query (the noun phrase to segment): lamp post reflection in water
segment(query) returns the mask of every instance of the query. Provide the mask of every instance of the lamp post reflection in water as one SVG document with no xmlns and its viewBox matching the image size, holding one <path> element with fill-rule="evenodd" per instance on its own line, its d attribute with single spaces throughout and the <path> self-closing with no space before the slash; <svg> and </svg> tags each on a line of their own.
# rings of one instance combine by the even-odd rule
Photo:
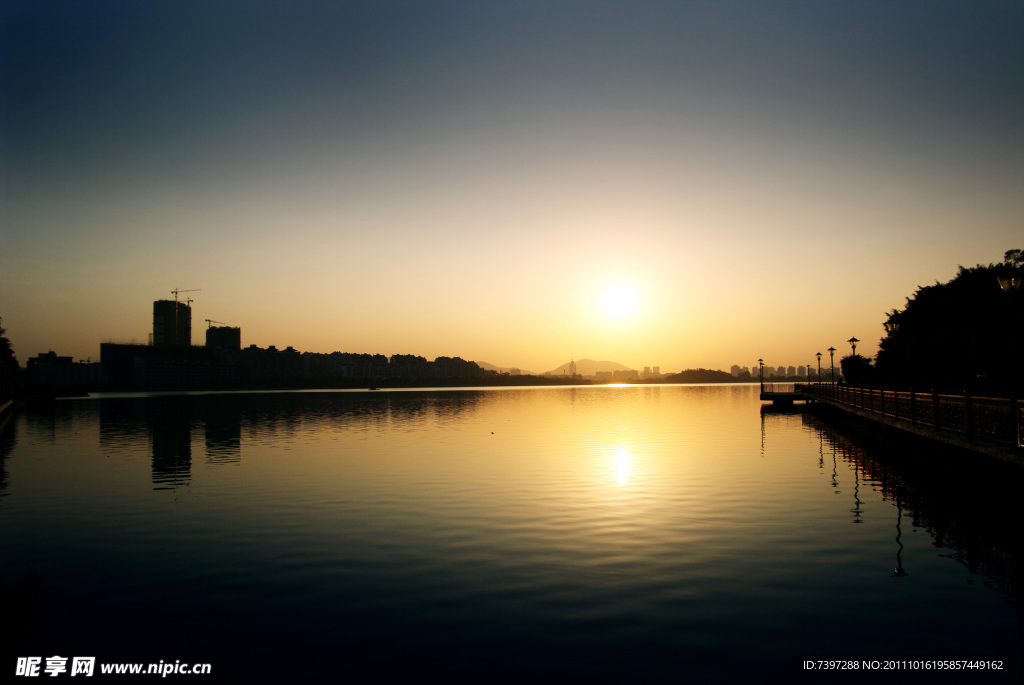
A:
<svg viewBox="0 0 1024 685">
<path fill-rule="evenodd" d="M 902 552 L 904 548 L 901 539 L 901 531 L 902 509 L 900 500 L 897 496 L 896 505 L 897 512 L 896 531 L 896 541 L 897 545 L 896 562 L 896 567 L 891 575 L 894 577 L 904 577 L 910 574 L 903 568 L 902 561 Z"/>
<path fill-rule="evenodd" d="M 859 495 L 859 463 L 854 460 L 854 500 L 855 506 L 850 510 L 853 515 L 853 523 L 857 524 L 864 522 L 860 517 L 863 511 L 861 501 Z"/>
<path fill-rule="evenodd" d="M 837 450 L 833 444 L 832 455 L 833 467 L 831 485 L 833 488 L 835 494 L 839 494 L 840 492 L 838 481 Z"/>
</svg>

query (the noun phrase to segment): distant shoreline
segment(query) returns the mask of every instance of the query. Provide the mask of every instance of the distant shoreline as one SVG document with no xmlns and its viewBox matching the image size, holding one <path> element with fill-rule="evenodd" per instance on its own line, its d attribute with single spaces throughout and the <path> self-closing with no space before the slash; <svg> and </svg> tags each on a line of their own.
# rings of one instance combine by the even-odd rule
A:
<svg viewBox="0 0 1024 685">
<path fill-rule="evenodd" d="M 23 401 L 39 401 L 84 398 L 95 395 L 129 395 L 155 393 L 246 393 L 338 391 L 361 391 L 365 392 L 399 390 L 458 390 L 494 388 L 539 387 L 614 387 L 668 385 L 757 385 L 757 381 L 742 380 L 688 381 L 670 380 L 666 378 L 608 382 L 598 382 L 592 379 L 550 378 L 521 376 L 508 378 L 434 380 L 415 383 L 392 382 L 368 383 L 327 383 L 323 384 L 297 383 L 264 384 L 248 386 L 186 386 L 158 385 L 144 386 L 107 385 L 84 388 L 62 388 L 53 393 L 38 393 L 22 395 L 19 399 Z"/>
</svg>

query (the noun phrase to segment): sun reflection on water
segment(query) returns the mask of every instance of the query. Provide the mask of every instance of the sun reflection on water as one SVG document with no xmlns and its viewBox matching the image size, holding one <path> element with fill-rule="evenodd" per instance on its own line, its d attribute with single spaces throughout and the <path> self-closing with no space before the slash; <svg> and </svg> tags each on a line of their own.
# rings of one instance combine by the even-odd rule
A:
<svg viewBox="0 0 1024 685">
<path fill-rule="evenodd" d="M 801 413 L 762 413 L 756 385 L 552 388 L 374 393 L 219 394 L 175 400 L 148 398 L 60 403 L 54 412 L 18 414 L 18 443 L 0 457 L 9 477 L 1 487 L 5 557 L 40 564 L 68 585 L 66 592 L 109 612 L 101 626 L 127 648 L 146 653 L 149 636 L 168 641 L 187 633 L 189 650 L 216 643 L 220 659 L 243 657 L 253 635 L 274 635 L 284 650 L 300 655 L 360 637 L 367 625 L 376 632 L 356 647 L 385 655 L 436 647 L 419 627 L 437 633 L 438 659 L 467 660 L 447 645 L 465 644 L 492 663 L 506 656 L 509 644 L 567 657 L 552 668 L 576 671 L 602 653 L 626 663 L 621 673 L 594 666 L 593 674 L 630 678 L 635 656 L 670 674 L 682 658 L 695 661 L 762 641 L 792 669 L 791 641 L 825 652 L 838 640 L 879 654 L 900 640 L 919 652 L 956 649 L 965 639 L 979 653 L 1020 655 L 1016 615 L 963 583 L 979 580 L 1016 600 L 1012 529 L 1005 548 L 979 545 L 963 514 L 929 509 L 953 486 L 909 488 L 912 473 L 886 467 L 882 447 L 863 447 L 823 421 Z M 147 626 L 142 638 L 124 628 L 142 608 L 155 615 L 167 601 L 158 589 L 183 582 L 195 590 L 188 606 L 217 608 L 219 617 L 205 633 L 172 617 Z M 64 620 L 56 629 L 60 643 L 79 644 L 78 620 Z M 86 553 L 95 544 L 111 550 L 113 565 Z M 118 612 L 127 586 L 139 607 Z M 908 609 L 897 621 L 877 621 L 895 606 Z M 949 569 L 949 556 L 973 567 Z M 972 623 L 963 633 L 961 606 Z M 290 630 L 300 620 L 310 631 Z M 325 615 L 339 619 L 322 629 Z M 153 490 L 170 482 L 177 490 Z"/>
<path fill-rule="evenodd" d="M 615 452 L 614 462 L 614 466 L 618 483 L 623 484 L 628 480 L 630 473 L 630 455 L 624 449 L 620 448 Z"/>
</svg>

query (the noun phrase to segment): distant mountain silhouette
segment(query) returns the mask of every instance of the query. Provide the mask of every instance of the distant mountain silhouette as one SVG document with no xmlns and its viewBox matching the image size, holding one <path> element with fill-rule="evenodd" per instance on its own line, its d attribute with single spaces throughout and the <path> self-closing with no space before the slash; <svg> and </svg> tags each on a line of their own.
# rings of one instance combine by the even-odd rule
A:
<svg viewBox="0 0 1024 685">
<path fill-rule="evenodd" d="M 575 360 L 576 369 L 576 373 L 583 376 L 592 376 L 601 371 L 631 370 L 630 368 L 617 362 L 607 361 L 597 361 L 589 359 Z M 546 374 L 557 375 L 568 375 L 571 362 L 567 362 Z"/>
<path fill-rule="evenodd" d="M 481 361 L 474 362 L 483 369 L 489 371 L 493 370 L 499 373 L 511 372 L 513 367 L 499 367 L 490 363 Z M 538 375 L 531 371 L 524 369 L 519 370 L 522 375 Z"/>
</svg>

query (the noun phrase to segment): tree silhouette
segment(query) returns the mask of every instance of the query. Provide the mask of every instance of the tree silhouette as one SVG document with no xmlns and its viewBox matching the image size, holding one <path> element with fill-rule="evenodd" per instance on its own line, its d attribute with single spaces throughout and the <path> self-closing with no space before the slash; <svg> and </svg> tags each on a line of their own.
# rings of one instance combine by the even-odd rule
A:
<svg viewBox="0 0 1024 685">
<path fill-rule="evenodd" d="M 840 364 L 843 375 L 850 385 L 861 387 L 871 386 L 876 384 L 876 369 L 872 365 L 871 360 L 859 354 L 857 355 L 849 355 L 841 359 Z"/>
<path fill-rule="evenodd" d="M 6 331 L 3 326 L 2 316 L 0 319 L 0 368 L 15 370 L 20 368 L 10 341 L 6 336 Z"/>
<path fill-rule="evenodd" d="M 1024 268 L 1024 253 L 1020 250 L 1008 250 L 1001 264 L 979 265 L 972 268 L 960 267 L 957 276 L 949 282 L 920 287 L 903 309 L 890 312 L 886 321 L 887 334 L 880 342 L 876 365 L 879 381 L 889 385 L 954 392 L 1005 394 L 1020 386 L 1021 378 L 1019 368 L 1024 361 L 1020 337 L 1023 332 L 1024 292 L 1001 288 L 1000 279 L 1015 278 L 1018 285 Z"/>
</svg>

